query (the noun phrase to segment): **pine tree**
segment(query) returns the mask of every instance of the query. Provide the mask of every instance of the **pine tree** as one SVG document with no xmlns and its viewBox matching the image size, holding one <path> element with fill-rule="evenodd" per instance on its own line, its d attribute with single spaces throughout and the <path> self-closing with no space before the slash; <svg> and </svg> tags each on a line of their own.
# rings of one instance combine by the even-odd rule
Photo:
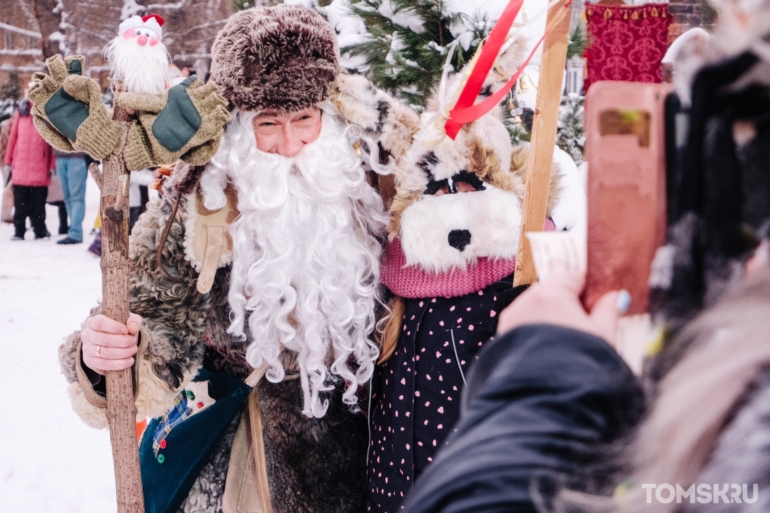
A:
<svg viewBox="0 0 770 513">
<path fill-rule="evenodd" d="M 584 102 L 585 98 L 573 93 L 564 97 L 560 109 L 556 145 L 568 153 L 578 165 L 584 161 L 584 146 L 585 142 L 584 127 Z"/>
<path fill-rule="evenodd" d="M 364 42 L 342 48 L 343 55 L 363 58 L 363 64 L 353 71 L 365 74 L 379 87 L 419 109 L 423 107 L 440 80 L 449 47 L 454 40 L 459 37 L 459 43 L 451 61 L 454 71 L 460 70 L 474 54 L 481 40 L 489 34 L 492 24 L 485 15 L 477 15 L 471 18 L 461 13 L 451 11 L 445 0 L 362 0 L 351 5 L 352 12 L 363 20 L 369 34 Z"/>
<path fill-rule="evenodd" d="M 347 0 L 353 2 L 349 10 L 363 21 L 366 33 L 357 43 L 342 47 L 341 52 L 352 64 L 348 71 L 365 74 L 378 87 L 403 100 L 418 110 L 423 108 L 440 81 L 449 46 L 456 38 L 460 41 L 451 61 L 454 71 L 458 71 L 472 58 L 480 43 L 490 32 L 496 20 L 490 20 L 486 14 L 477 14 L 472 17 L 451 10 L 447 0 Z M 583 98 L 576 95 L 563 97 L 556 144 L 571 155 L 577 163 L 583 162 Z M 525 123 L 516 123 L 514 114 L 503 105 L 503 118 L 514 144 L 529 140 L 531 135 Z M 575 55 L 582 55 L 589 41 L 583 26 L 579 26 L 571 33 L 569 51 Z M 325 9 L 320 6 L 321 0 L 309 0 L 313 7 L 324 13 Z"/>
<path fill-rule="evenodd" d="M 583 57 L 590 44 L 589 35 L 583 25 L 579 23 L 570 34 L 567 51 L 567 58 L 568 60 L 575 56 L 579 57 Z"/>
</svg>

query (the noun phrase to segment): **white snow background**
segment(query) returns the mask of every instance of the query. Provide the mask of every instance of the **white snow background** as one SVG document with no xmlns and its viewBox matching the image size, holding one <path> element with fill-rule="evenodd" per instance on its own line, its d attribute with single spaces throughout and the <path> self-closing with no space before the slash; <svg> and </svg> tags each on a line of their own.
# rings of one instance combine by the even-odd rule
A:
<svg viewBox="0 0 770 513">
<path fill-rule="evenodd" d="M 107 513 L 116 511 L 115 490 L 109 434 L 107 430 L 95 430 L 83 424 L 72 410 L 58 362 L 57 349 L 66 335 L 79 328 L 101 296 L 101 272 L 98 258 L 86 250 L 94 238 L 89 233 L 98 212 L 99 191 L 90 177 L 87 187 L 83 245 L 57 246 L 58 210 L 47 205 L 46 223 L 52 239 L 36 241 L 30 229 L 24 241 L 11 241 L 13 225 L 0 223 L 0 391 L 0 513 Z"/>
</svg>

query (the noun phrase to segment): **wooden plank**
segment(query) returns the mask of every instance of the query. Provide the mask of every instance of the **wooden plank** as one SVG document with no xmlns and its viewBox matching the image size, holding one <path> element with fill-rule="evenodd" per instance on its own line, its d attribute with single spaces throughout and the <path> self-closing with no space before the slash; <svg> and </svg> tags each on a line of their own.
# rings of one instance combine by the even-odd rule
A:
<svg viewBox="0 0 770 513">
<path fill-rule="evenodd" d="M 549 10 L 546 26 L 553 27 L 544 40 L 540 74 L 527 171 L 527 178 L 514 281 L 514 286 L 530 284 L 538 280 L 530 250 L 530 245 L 524 233 L 534 231 L 543 231 L 545 220 L 551 169 L 555 144 L 559 110 L 569 34 L 570 18 L 568 10 L 558 21 L 553 21 L 565 11 L 565 5 L 571 0 L 562 0 Z"/>
</svg>

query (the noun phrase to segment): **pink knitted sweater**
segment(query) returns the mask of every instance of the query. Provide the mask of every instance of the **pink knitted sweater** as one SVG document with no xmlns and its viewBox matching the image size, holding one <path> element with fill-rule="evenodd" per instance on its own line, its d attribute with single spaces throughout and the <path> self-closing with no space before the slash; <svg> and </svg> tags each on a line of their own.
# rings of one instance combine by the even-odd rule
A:
<svg viewBox="0 0 770 513">
<path fill-rule="evenodd" d="M 515 269 L 516 257 L 505 260 L 499 259 L 479 258 L 476 263 L 463 270 L 457 269 L 442 273 L 431 273 L 416 265 L 406 267 L 406 260 L 399 237 L 388 243 L 384 253 L 380 269 L 382 282 L 395 294 L 404 298 L 457 297 L 481 290 L 495 282 L 512 274 Z M 545 224 L 545 231 L 551 231 L 556 228 L 549 218 Z"/>
</svg>

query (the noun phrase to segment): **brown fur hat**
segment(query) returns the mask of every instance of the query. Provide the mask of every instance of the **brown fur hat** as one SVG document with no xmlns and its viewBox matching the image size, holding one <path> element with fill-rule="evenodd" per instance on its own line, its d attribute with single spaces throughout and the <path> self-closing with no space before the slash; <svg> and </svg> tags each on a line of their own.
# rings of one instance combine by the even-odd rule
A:
<svg viewBox="0 0 770 513">
<path fill-rule="evenodd" d="M 234 106 L 242 110 L 255 111 L 269 109 L 281 112 L 294 112 L 311 106 L 330 97 L 334 82 L 341 69 L 335 31 L 321 15 L 305 7 L 289 5 L 278 5 L 270 7 L 256 7 L 235 13 L 216 37 L 212 50 L 211 81 L 217 84 L 220 93 Z"/>
</svg>

